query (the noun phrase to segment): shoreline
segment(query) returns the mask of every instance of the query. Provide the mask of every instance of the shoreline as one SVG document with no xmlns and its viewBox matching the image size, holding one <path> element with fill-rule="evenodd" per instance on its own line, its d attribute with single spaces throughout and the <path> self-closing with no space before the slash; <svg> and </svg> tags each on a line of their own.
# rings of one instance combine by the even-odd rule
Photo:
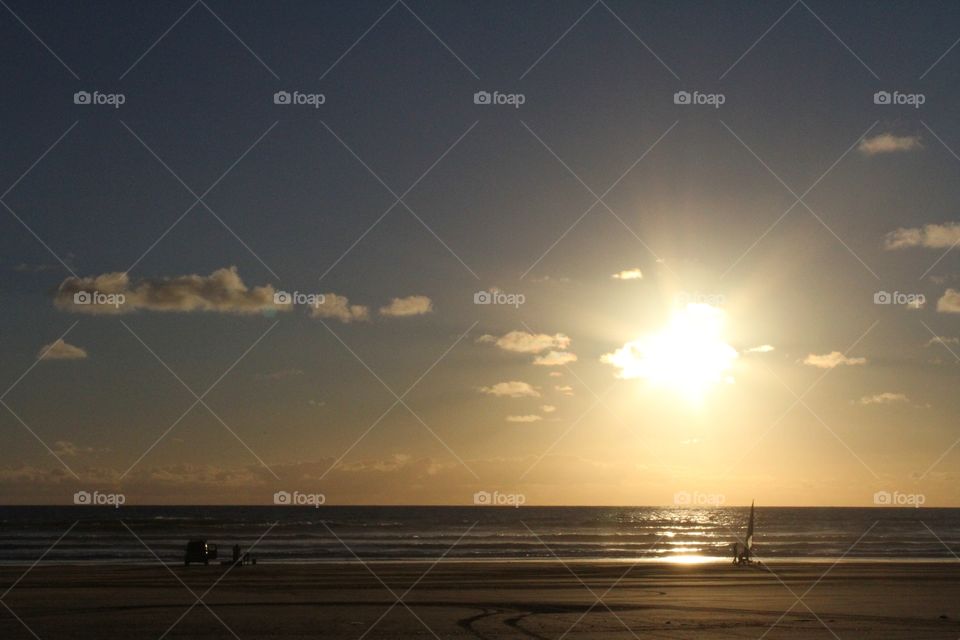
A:
<svg viewBox="0 0 960 640">
<path fill-rule="evenodd" d="M 719 566 L 731 564 L 731 558 L 692 556 L 685 558 L 594 558 L 590 557 L 530 558 L 497 557 L 485 558 L 366 558 L 358 560 L 349 558 L 282 560 L 273 560 L 257 556 L 257 565 L 283 567 L 378 564 L 391 565 L 484 565 L 548 565 L 552 564 L 628 566 L 633 564 L 647 566 Z M 760 559 L 755 566 L 763 567 L 815 565 L 872 565 L 885 566 L 922 565 L 960 565 L 960 560 L 952 557 L 921 558 L 915 557 L 908 558 L 814 557 L 808 558 L 786 557 Z M 40 566 L 49 567 L 142 567 L 157 566 L 162 564 L 155 560 L 122 561 L 78 560 L 71 561 L 58 560 L 41 562 Z M 28 567 L 36 564 L 36 560 L 24 561 L 0 561 L 0 571 L 5 568 Z M 182 566 L 182 561 L 173 559 L 162 559 L 165 566 Z M 227 558 L 219 558 L 209 564 L 219 566 Z"/>
</svg>

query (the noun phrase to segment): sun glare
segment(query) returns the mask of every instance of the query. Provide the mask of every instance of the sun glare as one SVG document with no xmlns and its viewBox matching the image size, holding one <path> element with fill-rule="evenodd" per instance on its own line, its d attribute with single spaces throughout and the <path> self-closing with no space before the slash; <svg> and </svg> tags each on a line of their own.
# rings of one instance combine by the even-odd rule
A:
<svg viewBox="0 0 960 640">
<path fill-rule="evenodd" d="M 721 382 L 732 382 L 729 372 L 738 356 L 737 351 L 723 340 L 725 314 L 721 309 L 705 304 L 688 304 L 685 308 L 675 311 L 666 327 L 657 333 L 629 342 L 616 351 L 603 357 L 603 361 L 620 369 L 619 377 L 627 379 L 643 378 L 653 386 L 674 391 L 691 400 L 699 400 L 711 388 Z"/>
</svg>

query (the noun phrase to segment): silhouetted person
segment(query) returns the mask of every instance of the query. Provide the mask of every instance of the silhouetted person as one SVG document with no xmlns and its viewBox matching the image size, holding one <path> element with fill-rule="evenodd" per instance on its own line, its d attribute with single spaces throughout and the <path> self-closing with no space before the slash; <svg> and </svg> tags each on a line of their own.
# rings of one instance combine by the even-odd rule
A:
<svg viewBox="0 0 960 640">
<path fill-rule="evenodd" d="M 736 542 L 731 545 L 733 552 L 733 565 L 740 565 L 748 562 L 747 556 L 748 552 L 745 545 L 739 542 Z"/>
<path fill-rule="evenodd" d="M 233 564 L 239 564 L 241 556 L 240 551 L 240 546 L 236 543 L 232 548 L 232 552 Z"/>
</svg>

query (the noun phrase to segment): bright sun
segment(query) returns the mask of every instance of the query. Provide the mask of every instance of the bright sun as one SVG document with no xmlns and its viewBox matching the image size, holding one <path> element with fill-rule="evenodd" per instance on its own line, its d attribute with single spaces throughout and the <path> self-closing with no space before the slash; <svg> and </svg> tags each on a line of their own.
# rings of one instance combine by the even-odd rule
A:
<svg viewBox="0 0 960 640">
<path fill-rule="evenodd" d="M 627 343 L 616 351 L 603 357 L 603 361 L 620 368 L 619 378 L 644 378 L 653 386 L 672 390 L 692 400 L 699 400 L 716 383 L 733 381 L 728 372 L 738 356 L 737 351 L 722 339 L 725 314 L 721 309 L 705 304 L 688 304 L 685 308 L 675 311 L 666 327 L 659 332 Z"/>
</svg>

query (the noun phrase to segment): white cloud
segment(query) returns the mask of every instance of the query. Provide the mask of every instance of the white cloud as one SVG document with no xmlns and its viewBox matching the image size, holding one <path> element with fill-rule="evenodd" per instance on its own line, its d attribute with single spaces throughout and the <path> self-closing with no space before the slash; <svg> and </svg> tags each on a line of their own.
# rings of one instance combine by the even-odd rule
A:
<svg viewBox="0 0 960 640">
<path fill-rule="evenodd" d="M 68 360 L 83 359 L 87 358 L 87 351 L 82 348 L 68 343 L 61 339 L 42 347 L 37 356 L 38 359 L 47 360 Z"/>
<path fill-rule="evenodd" d="M 556 411 L 556 407 L 552 405 L 542 405 L 540 410 L 544 413 L 552 413 Z"/>
<path fill-rule="evenodd" d="M 536 422 L 542 420 L 542 418 L 540 415 L 532 414 L 526 415 L 510 415 L 506 417 L 506 422 L 519 423 L 529 423 Z"/>
<path fill-rule="evenodd" d="M 572 386 L 567 385 L 558 385 L 554 387 L 555 391 L 556 391 L 564 395 L 570 396 L 574 395 Z"/>
<path fill-rule="evenodd" d="M 960 291 L 950 288 L 949 287 L 937 303 L 937 311 L 947 313 L 960 313 Z"/>
<path fill-rule="evenodd" d="M 878 404 L 889 404 L 897 402 L 908 402 L 909 400 L 907 396 L 902 393 L 885 392 L 860 398 L 859 403 L 863 405 Z"/>
<path fill-rule="evenodd" d="M 947 345 L 951 344 L 956 345 L 960 345 L 960 340 L 956 337 L 935 336 L 928 341 L 925 346 L 929 347 L 936 344 L 943 345 Z"/>
<path fill-rule="evenodd" d="M 866 365 L 867 359 L 863 357 L 856 357 L 850 358 L 838 351 L 834 351 L 827 354 L 818 355 L 816 354 L 810 354 L 803 360 L 803 364 L 824 369 L 831 369 L 843 365 Z"/>
<path fill-rule="evenodd" d="M 561 377 L 563 376 L 562 372 L 558 371 L 550 371 L 548 375 L 551 377 Z"/>
<path fill-rule="evenodd" d="M 406 317 L 426 314 L 433 311 L 433 303 L 429 297 L 421 295 L 414 295 L 402 298 L 393 298 L 389 304 L 379 309 L 380 315 L 390 317 Z"/>
<path fill-rule="evenodd" d="M 200 311 L 242 314 L 253 314 L 271 310 L 288 311 L 292 306 L 274 304 L 274 289 L 272 285 L 248 288 L 239 275 L 235 267 L 217 269 L 208 276 L 192 274 L 168 278 L 144 279 L 133 283 L 127 273 L 115 272 L 82 278 L 70 277 L 61 282 L 53 301 L 59 308 L 73 312 L 92 314 L 119 314 L 142 310 L 162 312 L 187 312 Z M 94 297 L 93 303 L 86 304 L 75 302 L 75 294 L 80 294 L 80 299 Z M 97 295 L 109 297 L 109 301 L 97 303 Z"/>
<path fill-rule="evenodd" d="M 523 331 L 512 331 L 498 338 L 491 335 L 482 335 L 476 342 L 491 343 L 506 351 L 521 353 L 539 353 L 548 349 L 565 349 L 569 347 L 571 341 L 569 337 L 560 333 L 552 335 L 546 334 L 535 334 Z"/>
<path fill-rule="evenodd" d="M 859 143 L 858 150 L 863 154 L 869 156 L 888 153 L 902 152 L 922 149 L 923 147 L 920 137 L 915 135 L 909 136 L 899 136 L 889 133 L 883 133 L 869 138 L 865 138 Z"/>
<path fill-rule="evenodd" d="M 509 397 L 513 398 L 528 397 L 539 397 L 540 393 L 528 383 L 520 381 L 510 381 L 506 382 L 500 382 L 488 387 L 479 387 L 481 393 L 498 397 Z"/>
<path fill-rule="evenodd" d="M 936 249 L 949 248 L 960 242 L 960 223 L 951 222 L 942 224 L 927 224 L 922 227 L 906 228 L 899 228 L 886 234 L 883 247 L 888 250 L 894 250 L 912 247 L 920 247 Z"/>
<path fill-rule="evenodd" d="M 611 275 L 611 278 L 618 280 L 637 280 L 642 279 L 643 276 L 641 270 L 638 268 L 631 268 Z"/>
<path fill-rule="evenodd" d="M 568 364 L 577 361 L 577 357 L 574 353 L 555 351 L 551 350 L 546 354 L 536 357 L 533 362 L 534 365 L 547 366 L 559 366 Z"/>
<path fill-rule="evenodd" d="M 766 344 L 747 349 L 747 352 L 760 353 L 766 353 L 774 351 L 776 349 L 771 345 Z"/>
<path fill-rule="evenodd" d="M 311 308 L 310 317 L 319 318 L 331 318 L 336 319 L 344 323 L 348 323 L 356 321 L 365 321 L 369 319 L 369 311 L 368 307 L 361 305 L 351 305 L 347 297 L 338 295 L 333 293 L 324 294 L 324 303 Z"/>
</svg>

